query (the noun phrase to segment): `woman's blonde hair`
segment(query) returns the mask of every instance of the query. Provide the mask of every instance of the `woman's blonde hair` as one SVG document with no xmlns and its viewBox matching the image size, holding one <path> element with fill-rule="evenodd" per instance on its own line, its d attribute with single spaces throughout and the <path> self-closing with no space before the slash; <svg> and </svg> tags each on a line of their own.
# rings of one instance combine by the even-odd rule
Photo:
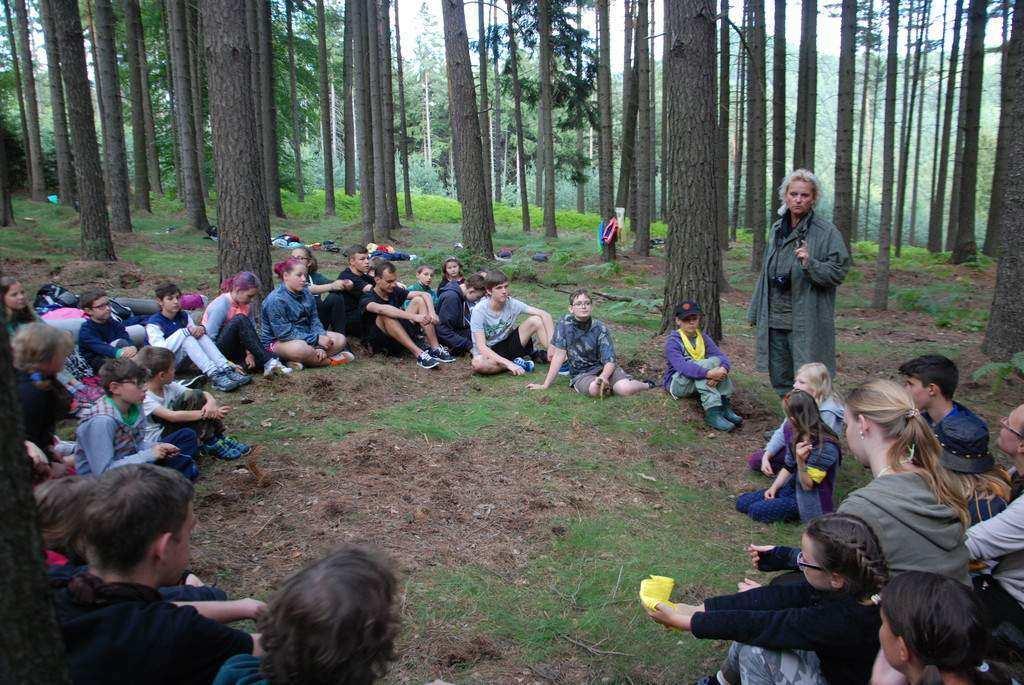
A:
<svg viewBox="0 0 1024 685">
<path fill-rule="evenodd" d="M 803 364 L 797 371 L 797 376 L 802 375 L 806 376 L 808 384 L 810 388 L 809 392 L 819 405 L 827 399 L 832 399 L 838 402 L 842 401 L 841 396 L 834 390 L 831 375 L 828 369 L 824 364 L 817 362 Z"/>
<path fill-rule="evenodd" d="M 892 381 L 879 379 L 870 381 L 854 389 L 846 399 L 846 412 L 848 421 L 862 416 L 880 427 L 884 436 L 894 441 L 888 450 L 887 461 L 892 470 L 899 470 L 902 465 L 909 463 L 919 468 L 922 476 L 935 496 L 938 502 L 951 508 L 966 528 L 970 521 L 962 488 L 953 478 L 952 474 L 939 464 L 940 446 L 932 430 L 921 416 L 907 390 L 902 386 Z"/>
<path fill-rule="evenodd" d="M 57 356 L 66 357 L 74 349 L 74 341 L 70 333 L 44 323 L 30 323 L 19 328 L 12 342 L 14 365 L 19 371 L 32 372 Z"/>
<path fill-rule="evenodd" d="M 969 503 L 973 500 L 989 500 L 999 497 L 1009 502 L 1011 495 L 1011 479 L 1009 474 L 1002 466 L 996 465 L 987 471 L 980 473 L 965 473 L 949 471 L 953 479 L 960 485 L 965 501 Z"/>
<path fill-rule="evenodd" d="M 787 210 L 785 199 L 786 194 L 791 183 L 795 181 L 801 181 L 811 184 L 813 191 L 813 199 L 812 206 L 818 202 L 822 195 L 822 186 L 817 176 L 811 170 L 800 168 L 789 173 L 783 180 L 778 189 L 778 197 L 781 203 L 778 213 L 782 217 Z"/>
<path fill-rule="evenodd" d="M 85 551 L 81 533 L 83 513 L 96 480 L 81 476 L 67 476 L 60 478 L 46 481 L 35 488 L 33 492 L 38 513 L 42 539 L 46 548 L 60 553 L 72 559 L 73 563 L 84 563 Z"/>
</svg>

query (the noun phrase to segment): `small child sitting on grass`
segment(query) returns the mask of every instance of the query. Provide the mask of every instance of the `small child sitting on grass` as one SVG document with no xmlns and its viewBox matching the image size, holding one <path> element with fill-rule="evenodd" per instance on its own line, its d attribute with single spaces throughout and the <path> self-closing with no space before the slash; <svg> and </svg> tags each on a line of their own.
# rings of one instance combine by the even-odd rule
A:
<svg viewBox="0 0 1024 685">
<path fill-rule="evenodd" d="M 269 683 L 344 683 L 368 685 L 385 676 L 389 664 L 394 658 L 394 643 L 399 629 L 399 619 L 394 604 L 398 583 L 389 561 L 376 553 L 354 546 L 340 549 L 289 578 L 270 602 L 258 621 L 263 656 L 239 654 L 226 661 L 215 678 L 214 685 L 257 685 Z"/>
<path fill-rule="evenodd" d="M 95 403 L 84 408 L 80 414 L 81 421 L 76 431 L 75 465 L 78 475 L 99 475 L 111 469 L 131 464 L 155 463 L 178 471 L 193 481 L 198 477 L 199 472 L 194 460 L 197 448 L 196 432 L 188 428 L 180 429 L 163 437 L 159 442 L 146 440 L 147 418 L 141 408 L 146 392 L 147 372 L 130 359 L 108 360 L 100 369 L 99 376 L 105 396 Z"/>
<path fill-rule="evenodd" d="M 841 399 L 833 389 L 831 376 L 825 364 L 815 362 L 805 364 L 798 369 L 793 386 L 794 390 L 801 390 L 811 395 L 817 401 L 819 413 L 824 422 L 837 435 L 842 435 L 844 431 L 844 407 Z M 748 455 L 747 460 L 751 470 L 760 471 L 766 476 L 773 477 L 784 464 L 785 456 L 785 445 L 792 440 L 786 433 L 789 422 L 783 419 L 782 424 L 774 431 L 765 447 Z"/>
<path fill-rule="evenodd" d="M 435 311 L 438 306 L 438 293 L 431 285 L 434 274 L 434 268 L 428 265 L 422 264 L 416 270 L 416 281 L 408 288 L 408 292 L 424 292 L 428 294 L 432 301 Z M 404 303 L 403 308 L 408 309 L 412 301 L 408 300 Z"/>
<path fill-rule="evenodd" d="M 207 334 L 204 326 L 195 324 L 190 315 L 181 308 L 181 289 L 173 283 L 164 283 L 156 288 L 155 295 L 160 311 L 149 318 L 146 325 L 147 336 L 151 345 L 167 348 L 174 353 L 176 365 L 186 356 L 208 377 L 216 389 L 225 392 L 230 392 L 251 381 L 251 377 L 235 370 L 220 351 L 215 343 Z"/>
<path fill-rule="evenodd" d="M 701 309 L 697 301 L 687 300 L 677 306 L 674 313 L 677 330 L 666 337 L 665 352 L 667 366 L 663 380 L 663 386 L 674 399 L 695 395 L 699 396 L 706 423 L 717 430 L 728 432 L 742 424 L 743 420 L 731 407 L 731 397 L 734 391 L 730 377 L 730 361 L 723 351 L 718 348 L 714 341 L 700 330 Z"/>
<path fill-rule="evenodd" d="M 647 614 L 662 625 L 692 632 L 695 638 L 733 641 L 720 672 L 697 681 L 699 685 L 738 685 L 742 683 L 787 683 L 791 685 L 862 685 L 868 682 L 879 647 L 880 611 L 873 598 L 888 581 L 888 568 L 878 538 L 865 521 L 853 515 L 835 514 L 815 519 L 803 534 L 797 561 L 806 582 L 763 586 L 747 580 L 739 584 L 740 593 L 707 599 L 699 606 L 659 604 Z"/>
<path fill-rule="evenodd" d="M 251 452 L 251 447 L 225 435 L 225 428 L 222 421 L 232 407 L 225 405 L 220 405 L 212 395 L 201 390 L 188 388 L 174 380 L 175 376 L 174 354 L 168 349 L 150 346 L 142 349 L 134 360 L 150 374 L 142 407 L 149 421 L 146 430 L 146 439 L 153 442 L 159 441 L 163 435 L 185 427 L 195 431 L 202 453 L 219 459 L 230 460 L 237 459 Z"/>
<path fill-rule="evenodd" d="M 740 495 L 736 503 L 737 510 L 748 515 L 754 520 L 766 523 L 799 519 L 805 523 L 820 515 L 834 511 L 833 495 L 836 475 L 841 459 L 838 437 L 821 418 L 816 401 L 810 394 L 799 390 L 793 390 L 785 398 L 788 428 L 787 435 L 791 436 L 785 447 L 786 453 L 784 464 L 770 488 Z"/>
</svg>

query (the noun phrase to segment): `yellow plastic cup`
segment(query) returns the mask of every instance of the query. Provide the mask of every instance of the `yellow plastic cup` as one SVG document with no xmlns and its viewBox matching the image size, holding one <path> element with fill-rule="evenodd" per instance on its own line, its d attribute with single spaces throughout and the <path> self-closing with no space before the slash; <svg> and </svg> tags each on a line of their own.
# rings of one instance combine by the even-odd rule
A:
<svg viewBox="0 0 1024 685">
<path fill-rule="evenodd" d="M 673 609 L 675 605 L 668 600 L 674 587 L 674 579 L 663 576 L 651 575 L 646 579 L 642 580 L 640 586 L 639 595 L 642 603 L 647 610 L 656 610 L 658 603 L 663 602 Z"/>
</svg>

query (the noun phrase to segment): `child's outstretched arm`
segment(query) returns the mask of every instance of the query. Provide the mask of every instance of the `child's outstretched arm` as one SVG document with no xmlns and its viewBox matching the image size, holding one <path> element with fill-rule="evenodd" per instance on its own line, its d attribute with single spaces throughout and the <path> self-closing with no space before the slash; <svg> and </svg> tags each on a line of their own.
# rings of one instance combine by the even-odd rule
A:
<svg viewBox="0 0 1024 685">
<path fill-rule="evenodd" d="M 765 491 L 764 496 L 765 499 L 774 499 L 779 489 L 788 481 L 791 476 L 790 471 L 784 467 L 780 469 L 778 474 L 770 487 Z"/>
<path fill-rule="evenodd" d="M 228 623 L 241 620 L 251 619 L 255 620 L 266 608 L 266 603 L 250 598 L 222 601 L 180 601 L 172 602 L 177 606 L 191 606 L 202 616 L 220 623 Z"/>
</svg>

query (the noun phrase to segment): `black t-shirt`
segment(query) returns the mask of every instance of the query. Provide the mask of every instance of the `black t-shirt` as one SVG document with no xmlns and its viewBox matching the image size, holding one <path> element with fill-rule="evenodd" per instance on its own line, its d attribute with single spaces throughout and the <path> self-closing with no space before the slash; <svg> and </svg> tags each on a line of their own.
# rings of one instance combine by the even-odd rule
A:
<svg viewBox="0 0 1024 685">
<path fill-rule="evenodd" d="M 375 328 L 375 321 L 377 314 L 367 310 L 367 305 L 372 304 L 389 305 L 401 309 L 408 297 L 408 292 L 406 289 L 396 286 L 388 299 L 384 299 L 379 296 L 375 290 L 371 290 L 365 294 L 360 301 L 358 310 L 364 331 L 373 331 Z"/>
<path fill-rule="evenodd" d="M 341 272 L 337 278 L 351 280 L 353 283 L 353 289 L 341 291 L 345 299 L 345 310 L 348 315 L 354 314 L 359 308 L 361 300 L 366 293 L 364 291 L 368 284 L 372 290 L 374 283 L 373 278 L 368 274 L 362 275 L 358 275 L 353 272 L 350 267 L 348 267 Z M 349 316 L 349 321 L 355 317 Z"/>
<path fill-rule="evenodd" d="M 252 654 L 253 642 L 251 635 L 203 617 L 192 607 L 179 607 L 161 600 L 157 591 L 140 586 L 127 586 L 139 591 L 122 599 L 106 599 L 86 604 L 76 601 L 68 587 L 55 592 L 55 606 L 63 637 L 72 681 L 77 685 L 136 682 L 140 683 L 176 685 L 183 684 L 210 685 L 225 660 L 237 654 Z"/>
</svg>

